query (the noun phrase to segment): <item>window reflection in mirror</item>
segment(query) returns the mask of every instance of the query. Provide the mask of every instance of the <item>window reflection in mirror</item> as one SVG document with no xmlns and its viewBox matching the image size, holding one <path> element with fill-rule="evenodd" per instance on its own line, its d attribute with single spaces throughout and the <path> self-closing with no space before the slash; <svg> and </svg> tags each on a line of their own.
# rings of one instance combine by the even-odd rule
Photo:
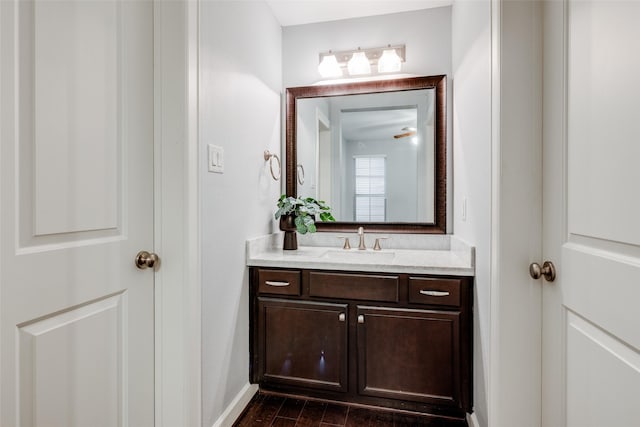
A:
<svg viewBox="0 0 640 427">
<path fill-rule="evenodd" d="M 297 185 L 298 196 L 324 199 L 332 208 L 337 221 L 375 222 L 409 222 L 434 223 L 435 202 L 434 185 L 435 131 L 434 126 L 435 88 L 407 91 L 312 98 L 300 98 L 296 100 L 297 120 L 297 162 L 305 168 L 305 183 Z"/>
</svg>

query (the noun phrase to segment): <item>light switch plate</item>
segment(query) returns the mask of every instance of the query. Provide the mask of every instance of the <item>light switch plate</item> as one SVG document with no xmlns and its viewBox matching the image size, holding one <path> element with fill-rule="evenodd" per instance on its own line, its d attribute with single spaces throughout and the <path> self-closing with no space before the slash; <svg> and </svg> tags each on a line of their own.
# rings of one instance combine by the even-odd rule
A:
<svg viewBox="0 0 640 427">
<path fill-rule="evenodd" d="M 223 147 L 217 146 L 209 143 L 208 148 L 208 171 L 215 173 L 224 173 L 224 151 Z"/>
</svg>

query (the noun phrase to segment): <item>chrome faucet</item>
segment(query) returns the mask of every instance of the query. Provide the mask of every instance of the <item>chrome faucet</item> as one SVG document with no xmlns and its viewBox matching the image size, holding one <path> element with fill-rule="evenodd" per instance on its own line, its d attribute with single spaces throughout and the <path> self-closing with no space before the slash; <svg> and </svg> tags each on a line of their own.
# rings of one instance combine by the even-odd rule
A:
<svg viewBox="0 0 640 427">
<path fill-rule="evenodd" d="M 361 250 L 366 250 L 365 242 L 364 237 L 364 229 L 361 225 L 358 229 L 359 240 L 359 244 L 358 249 Z"/>
</svg>

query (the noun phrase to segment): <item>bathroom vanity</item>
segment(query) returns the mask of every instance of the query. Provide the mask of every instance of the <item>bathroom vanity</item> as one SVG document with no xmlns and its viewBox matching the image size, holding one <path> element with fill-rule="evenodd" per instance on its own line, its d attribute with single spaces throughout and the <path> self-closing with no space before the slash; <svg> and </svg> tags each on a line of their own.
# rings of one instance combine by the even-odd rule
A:
<svg viewBox="0 0 640 427">
<path fill-rule="evenodd" d="M 317 223 L 318 234 L 298 236 L 300 244 L 297 250 L 283 250 L 281 233 L 247 241 L 247 264 L 250 268 L 250 379 L 264 390 L 462 418 L 472 410 L 472 370 L 474 249 L 447 232 L 447 200 L 446 75 L 287 88 L 286 143 L 286 196 L 324 199 L 338 221 Z M 357 249 L 350 249 L 345 237 L 360 239 Z"/>
<path fill-rule="evenodd" d="M 322 246 L 302 246 L 296 251 L 283 251 L 277 248 L 279 235 L 248 242 L 248 263 L 250 267 L 251 381 L 260 385 L 261 389 L 334 400 L 460 417 L 472 409 L 472 296 L 473 250 L 449 236 L 419 236 L 418 241 L 437 241 L 436 247 L 358 251 Z M 322 233 L 319 244 L 331 240 L 330 233 Z"/>
</svg>

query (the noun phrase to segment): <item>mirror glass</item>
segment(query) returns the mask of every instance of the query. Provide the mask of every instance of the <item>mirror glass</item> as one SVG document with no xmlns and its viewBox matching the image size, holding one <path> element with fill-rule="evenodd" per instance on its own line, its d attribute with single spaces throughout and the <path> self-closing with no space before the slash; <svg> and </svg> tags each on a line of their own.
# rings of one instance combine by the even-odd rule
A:
<svg viewBox="0 0 640 427">
<path fill-rule="evenodd" d="M 287 89 L 287 194 L 324 200 L 330 206 L 337 223 L 318 223 L 319 230 L 351 230 L 354 223 L 367 224 L 367 229 L 382 231 L 444 233 L 446 218 L 446 161 L 445 76 L 435 76 L 338 85 L 291 88 Z"/>
<path fill-rule="evenodd" d="M 300 179 L 297 187 L 298 197 L 311 197 L 326 201 L 332 208 L 336 221 L 375 222 L 413 222 L 432 223 L 434 218 L 434 96 L 435 88 L 413 91 L 297 99 L 297 166 Z"/>
</svg>

